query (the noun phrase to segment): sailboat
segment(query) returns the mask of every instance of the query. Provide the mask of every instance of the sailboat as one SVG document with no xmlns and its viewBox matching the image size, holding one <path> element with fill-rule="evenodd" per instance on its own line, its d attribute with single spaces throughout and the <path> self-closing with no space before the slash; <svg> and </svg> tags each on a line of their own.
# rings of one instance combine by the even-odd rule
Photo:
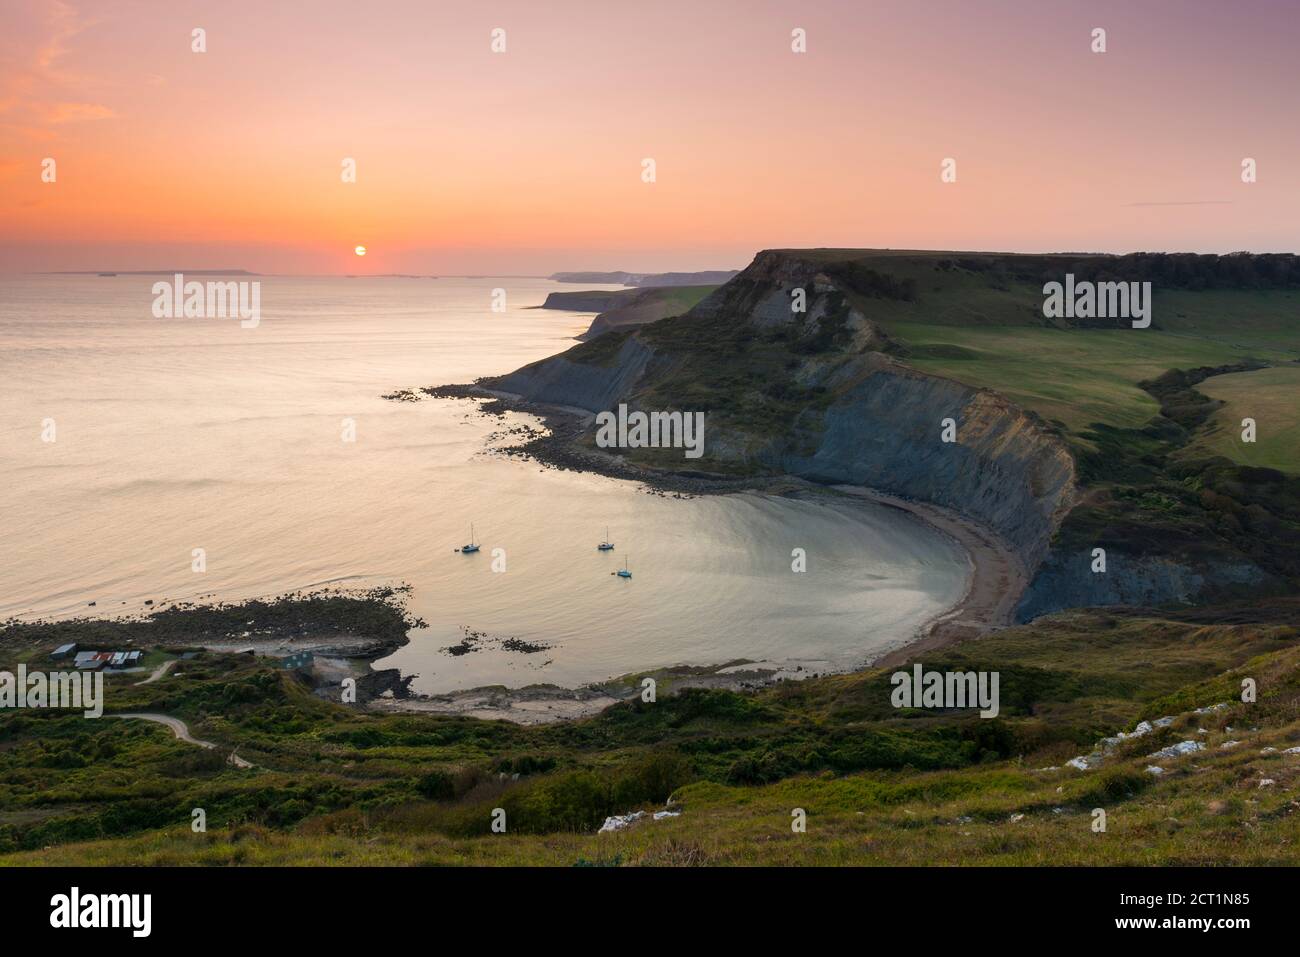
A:
<svg viewBox="0 0 1300 957">
<path fill-rule="evenodd" d="M 605 536 L 602 542 L 596 547 L 601 551 L 606 551 L 613 550 L 615 546 L 612 542 L 609 541 L 609 531 L 607 526 Z"/>
<path fill-rule="evenodd" d="M 480 547 L 474 540 L 474 527 L 471 522 L 471 531 L 470 542 L 462 547 L 460 550 L 463 554 L 478 552 Z"/>
<path fill-rule="evenodd" d="M 627 561 L 625 558 L 624 567 L 615 574 L 622 578 L 629 579 L 632 577 L 632 573 L 627 569 Z"/>
</svg>

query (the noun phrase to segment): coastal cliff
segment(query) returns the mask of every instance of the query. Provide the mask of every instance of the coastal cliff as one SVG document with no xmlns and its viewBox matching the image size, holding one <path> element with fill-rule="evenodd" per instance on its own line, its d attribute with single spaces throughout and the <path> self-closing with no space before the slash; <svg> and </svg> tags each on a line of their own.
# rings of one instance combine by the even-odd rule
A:
<svg viewBox="0 0 1300 957">
<path fill-rule="evenodd" d="M 699 285 L 645 286 L 611 291 L 551 292 L 540 308 L 579 311 L 593 311 L 598 313 L 589 328 L 577 338 L 583 341 L 591 340 L 612 331 L 638 326 L 686 313 L 702 299 L 716 289 L 716 284 Z"/>
<path fill-rule="evenodd" d="M 709 459 L 742 465 L 756 471 L 791 474 L 821 483 L 858 484 L 954 509 L 992 528 L 1014 546 L 1028 568 L 1034 568 L 1045 555 L 1058 519 L 1071 500 L 1074 476 L 1072 460 L 1064 446 L 1025 413 L 996 395 L 915 372 L 885 357 L 868 355 L 852 365 L 853 382 L 827 408 L 803 415 L 790 438 L 766 438 L 731 429 L 711 429 L 707 440 Z M 519 395 L 529 401 L 597 412 L 614 408 L 621 400 L 638 409 L 636 385 L 654 358 L 654 351 L 632 336 L 622 341 L 609 364 L 580 363 L 561 356 L 544 360 L 488 383 L 491 388 Z M 959 442 L 940 442 L 941 419 L 950 417 L 957 423 Z"/>
<path fill-rule="evenodd" d="M 653 354 L 653 350 L 632 336 L 622 340 L 612 361 L 607 364 L 577 361 L 568 357 L 568 353 L 538 361 L 504 376 L 485 382 L 490 388 L 516 394 L 531 402 L 582 409 L 593 413 L 610 408 L 633 389 Z"/>
<path fill-rule="evenodd" d="M 1012 545 L 1030 570 L 1043 559 L 1060 516 L 1073 499 L 1074 463 L 1064 444 L 1030 415 L 998 395 L 916 371 L 890 355 L 891 341 L 869 317 L 872 296 L 904 296 L 909 290 L 870 270 L 845 269 L 770 250 L 682 317 L 602 339 L 483 383 L 489 388 L 519 395 L 528 401 L 600 412 L 626 402 L 632 409 L 704 409 L 708 420 L 707 463 L 726 473 L 788 473 L 821 483 L 858 484 L 951 508 L 993 529 Z M 741 364 L 761 370 L 755 382 L 733 382 Z M 941 441 L 942 422 L 949 417 L 956 422 L 957 442 Z M 662 468 L 672 464 L 646 450 L 649 464 Z M 795 290 L 801 290 L 802 312 L 791 308 Z"/>
<path fill-rule="evenodd" d="M 857 484 L 949 507 L 995 530 L 1014 547 L 1028 569 L 1034 569 L 1045 555 L 1060 516 L 1073 499 L 1074 463 L 1064 445 L 1024 412 L 997 395 L 913 371 L 878 355 L 864 360 L 865 374 L 825 410 L 818 425 L 819 440 L 811 456 L 785 451 L 778 462 L 784 470 L 816 481 Z M 956 442 L 940 442 L 941 421 L 947 417 L 955 421 Z"/>
<path fill-rule="evenodd" d="M 551 292 L 539 308 L 585 312 L 603 312 L 627 303 L 639 291 L 634 289 L 621 289 L 617 290 L 591 290 L 568 292 Z"/>
<path fill-rule="evenodd" d="M 1260 367 L 1251 361 L 1168 371 L 1133 390 L 1159 405 L 1159 413 L 1142 426 L 1068 425 L 1008 398 L 1000 389 L 1018 384 L 1004 376 L 997 389 L 980 386 L 978 371 L 989 367 L 978 330 L 1047 327 L 1069 348 L 1123 348 L 1041 315 L 1041 278 L 1059 267 L 1105 276 L 1126 268 L 1159 276 L 1187 265 L 1187 257 L 1024 256 L 848 250 L 765 250 L 745 270 L 682 315 L 606 333 L 567 352 L 481 384 L 535 402 L 585 410 L 704 411 L 707 424 L 703 458 L 685 462 L 679 449 L 618 449 L 627 465 L 673 473 L 730 477 L 794 475 L 819 483 L 854 484 L 954 510 L 998 534 L 1017 555 L 1029 581 L 1015 611 L 1018 621 L 1080 606 L 1187 604 L 1288 590 L 1300 571 L 1300 490 L 1300 478 L 1191 453 L 1218 405 L 1194 389 L 1203 379 Z M 1097 546 L 1108 553 L 1105 571 L 1093 570 L 1090 560 Z M 1015 358 L 1016 336 L 998 340 Z M 1031 375 L 1053 360 L 1035 357 Z M 949 344 L 930 345 L 937 328 Z M 951 419 L 951 442 L 942 438 L 945 421 Z M 574 442 L 592 446 L 591 429 Z"/>
<path fill-rule="evenodd" d="M 1104 574 L 1092 572 L 1091 552 L 1056 549 L 1048 555 L 1018 603 L 1015 620 L 1022 622 L 1070 608 L 1091 606 L 1193 604 L 1218 591 L 1228 592 L 1224 597 L 1230 599 L 1233 588 L 1250 588 L 1269 584 L 1271 577 L 1252 562 L 1215 560 L 1195 563 L 1165 555 L 1148 555 L 1120 552 L 1109 553 L 1107 570 Z"/>
</svg>

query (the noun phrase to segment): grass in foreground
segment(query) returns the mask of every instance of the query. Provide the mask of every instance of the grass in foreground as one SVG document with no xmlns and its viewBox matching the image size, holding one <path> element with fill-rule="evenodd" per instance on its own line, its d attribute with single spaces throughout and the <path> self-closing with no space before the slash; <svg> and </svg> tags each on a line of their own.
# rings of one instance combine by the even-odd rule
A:
<svg viewBox="0 0 1300 957">
<path fill-rule="evenodd" d="M 998 719 L 891 708 L 887 673 L 869 672 L 789 683 L 753 694 L 689 691 L 648 704 L 629 703 L 582 722 L 537 728 L 438 716 L 372 715 L 317 699 L 287 674 L 232 655 L 197 658 L 178 679 L 112 689 L 113 708 L 163 710 L 189 719 L 196 734 L 234 747 L 261 767 L 238 772 L 214 754 L 175 741 L 164 728 L 51 714 L 5 715 L 0 721 L 0 834 L 7 864 L 693 864 L 1292 863 L 1298 861 L 1300 756 L 1282 753 L 1300 741 L 1300 602 L 1265 607 L 1171 614 L 1067 613 L 958 646 L 924 661 L 927 667 L 1000 671 L 1003 713 Z M 1174 725 L 1121 746 L 1100 770 L 1081 772 L 1063 765 L 1103 736 L 1160 715 L 1178 715 Z M 662 808 L 671 794 L 681 818 L 641 822 L 618 834 L 594 834 L 606 814 Z M 1260 700 L 1197 716 L 1192 709 L 1236 699 L 1243 675 L 1258 681 Z M 1148 753 L 1188 738 L 1205 741 L 1208 751 L 1155 763 Z M 193 807 L 207 811 L 209 832 L 196 835 L 188 828 Z M 508 833 L 489 832 L 494 807 L 507 809 Z M 808 812 L 807 834 L 790 831 L 792 809 Z M 1092 832 L 1093 808 L 1107 811 L 1107 833 Z M 1144 770 L 1152 762 L 1168 768 L 1160 778 Z"/>
</svg>

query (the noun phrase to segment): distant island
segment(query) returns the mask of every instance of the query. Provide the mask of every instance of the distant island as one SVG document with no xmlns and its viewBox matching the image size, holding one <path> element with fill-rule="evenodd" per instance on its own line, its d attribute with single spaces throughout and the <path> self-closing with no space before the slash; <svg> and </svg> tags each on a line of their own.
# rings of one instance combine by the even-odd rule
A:
<svg viewBox="0 0 1300 957">
<path fill-rule="evenodd" d="M 178 269 L 144 270 L 78 270 L 50 271 L 35 273 L 39 275 L 80 275 L 113 276 L 121 275 L 134 276 L 173 275 L 180 273 L 186 275 L 236 275 L 259 276 L 263 274 L 241 269 Z"/>
</svg>

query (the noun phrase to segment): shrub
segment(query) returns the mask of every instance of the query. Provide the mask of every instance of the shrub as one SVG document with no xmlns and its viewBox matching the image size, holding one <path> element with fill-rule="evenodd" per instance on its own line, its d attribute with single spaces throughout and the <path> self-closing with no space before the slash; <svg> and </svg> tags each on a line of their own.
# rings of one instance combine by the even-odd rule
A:
<svg viewBox="0 0 1300 957">
<path fill-rule="evenodd" d="M 613 801 L 616 806 L 624 808 L 647 802 L 664 803 L 673 791 L 695 779 L 694 770 L 690 761 L 676 752 L 664 751 L 652 753 L 634 763 L 615 781 L 613 788 Z"/>
<path fill-rule="evenodd" d="M 417 780 L 415 787 L 417 792 L 427 798 L 435 800 L 446 800 L 455 796 L 455 786 L 452 776 L 443 769 L 435 769 L 426 773 Z"/>
</svg>

